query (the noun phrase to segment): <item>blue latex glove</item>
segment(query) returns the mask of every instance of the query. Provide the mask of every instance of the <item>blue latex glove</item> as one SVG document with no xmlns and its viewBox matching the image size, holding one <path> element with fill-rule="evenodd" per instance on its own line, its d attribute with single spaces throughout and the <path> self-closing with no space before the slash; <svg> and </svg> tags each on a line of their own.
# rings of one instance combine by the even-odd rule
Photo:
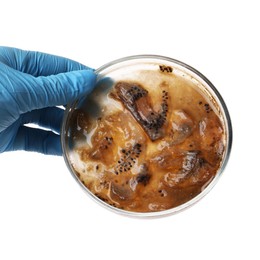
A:
<svg viewBox="0 0 260 260">
<path fill-rule="evenodd" d="M 61 155 L 62 152 L 59 134 L 64 110 L 55 106 L 65 105 L 82 95 L 90 93 L 94 86 L 96 79 L 93 70 L 83 65 L 71 60 L 60 57 L 42 53 L 26 51 L 7 47 L 0 47 L 0 152 L 19 150 L 34 151 L 46 154 L 57 155 Z M 23 124 L 34 123 L 47 130 L 31 128 Z"/>
</svg>

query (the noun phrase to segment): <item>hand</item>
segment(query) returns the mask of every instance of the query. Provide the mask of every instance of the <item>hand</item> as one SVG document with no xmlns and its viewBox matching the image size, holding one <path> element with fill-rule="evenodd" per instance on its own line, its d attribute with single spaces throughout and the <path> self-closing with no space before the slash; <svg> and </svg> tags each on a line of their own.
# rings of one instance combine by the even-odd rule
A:
<svg viewBox="0 0 260 260">
<path fill-rule="evenodd" d="M 64 110 L 55 106 L 65 105 L 83 94 L 87 94 L 91 92 L 94 86 L 96 79 L 94 71 L 87 67 L 74 61 L 60 57 L 42 53 L 26 51 L 7 47 L 0 47 L 0 152 L 19 150 L 34 151 L 46 154 L 57 155 L 61 155 L 62 152 L 59 134 Z M 41 127 L 41 129 L 25 126 L 29 123 L 33 123 Z"/>
</svg>

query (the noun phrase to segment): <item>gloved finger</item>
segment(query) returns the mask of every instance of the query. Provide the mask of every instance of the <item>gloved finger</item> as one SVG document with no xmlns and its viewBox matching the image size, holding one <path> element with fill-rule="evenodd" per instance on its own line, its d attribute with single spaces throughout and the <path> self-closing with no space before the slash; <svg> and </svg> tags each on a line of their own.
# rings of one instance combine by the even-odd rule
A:
<svg viewBox="0 0 260 260">
<path fill-rule="evenodd" d="M 37 84 L 36 89 L 39 89 L 39 86 L 46 94 L 41 96 L 37 101 L 36 99 L 36 104 L 40 108 L 50 106 L 55 106 L 67 104 L 83 95 L 88 95 L 93 89 L 95 85 L 96 81 L 96 75 L 93 71 L 87 70 L 83 70 L 79 71 L 74 71 L 51 76 L 47 77 L 40 77 L 36 78 L 37 80 Z"/>
<path fill-rule="evenodd" d="M 2 153 L 6 151 L 9 151 L 13 143 L 18 129 L 19 129 L 20 125 L 20 121 L 18 120 L 11 125 L 7 128 L 1 132 L 0 133 L 0 153 Z"/>
<path fill-rule="evenodd" d="M 0 62 L 1 62 L 15 69 L 25 73 L 30 74 L 37 77 L 40 76 L 44 76 L 55 75 L 61 73 L 77 70 L 89 70 L 87 69 L 93 70 L 86 66 L 73 60 L 58 56 L 40 52 L 32 51 L 27 51 L 15 48 L 5 47 L 0 47 Z"/>
<path fill-rule="evenodd" d="M 26 127 L 25 126 L 21 126 L 18 130 L 17 134 L 11 145 L 10 145 L 6 151 L 14 151 L 19 150 L 32 151 L 42 153 L 48 155 L 62 155 L 62 149 L 61 147 L 60 136 L 50 131 L 47 131 L 39 129 Z"/>
<path fill-rule="evenodd" d="M 41 127 L 54 131 L 59 134 L 60 132 L 64 111 L 63 109 L 56 107 L 49 107 L 37 110 L 36 110 L 23 114 L 20 119 L 21 120 L 21 124 L 25 124 L 32 123 L 36 124 Z"/>
<path fill-rule="evenodd" d="M 37 78 L 30 75 L 9 69 L 9 75 L 7 80 L 9 81 L 10 85 L 17 86 L 14 88 L 8 88 L 5 92 L 6 95 L 5 100 L 11 99 L 7 102 L 12 105 L 9 110 L 14 114 L 16 110 L 21 114 L 37 109 L 67 104 L 84 94 L 87 94 L 91 92 L 95 85 L 96 79 L 96 74 L 90 70 L 83 70 L 75 71 L 44 77 L 42 76 Z M 3 77 L 6 77 L 3 73 Z"/>
</svg>

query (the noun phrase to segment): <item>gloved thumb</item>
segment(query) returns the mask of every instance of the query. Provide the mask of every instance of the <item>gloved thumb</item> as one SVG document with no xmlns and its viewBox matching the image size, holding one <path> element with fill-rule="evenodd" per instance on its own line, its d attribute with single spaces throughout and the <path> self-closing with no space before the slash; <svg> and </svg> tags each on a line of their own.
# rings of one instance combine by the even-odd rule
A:
<svg viewBox="0 0 260 260">
<path fill-rule="evenodd" d="M 64 105 L 78 98 L 84 94 L 86 95 L 90 93 L 93 89 L 95 85 L 96 79 L 96 75 L 93 70 L 81 70 L 62 73 L 56 75 L 44 76 L 30 78 L 30 82 L 28 82 L 26 93 L 23 97 L 19 96 L 23 99 L 19 101 L 20 107 L 23 113 L 36 109 L 47 107 L 55 106 Z"/>
</svg>

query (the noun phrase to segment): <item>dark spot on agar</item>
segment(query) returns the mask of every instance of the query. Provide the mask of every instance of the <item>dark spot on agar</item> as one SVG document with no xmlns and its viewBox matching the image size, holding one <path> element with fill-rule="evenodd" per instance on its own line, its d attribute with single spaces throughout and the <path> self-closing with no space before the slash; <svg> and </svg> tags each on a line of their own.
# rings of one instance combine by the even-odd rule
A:
<svg viewBox="0 0 260 260">
<path fill-rule="evenodd" d="M 142 183 L 145 186 L 149 183 L 151 176 L 148 171 L 148 169 L 146 165 L 144 164 L 143 164 L 139 174 L 136 176 L 136 180 L 138 183 Z"/>
<path fill-rule="evenodd" d="M 159 68 L 161 72 L 171 73 L 173 71 L 172 67 L 164 65 L 159 65 Z"/>
</svg>

